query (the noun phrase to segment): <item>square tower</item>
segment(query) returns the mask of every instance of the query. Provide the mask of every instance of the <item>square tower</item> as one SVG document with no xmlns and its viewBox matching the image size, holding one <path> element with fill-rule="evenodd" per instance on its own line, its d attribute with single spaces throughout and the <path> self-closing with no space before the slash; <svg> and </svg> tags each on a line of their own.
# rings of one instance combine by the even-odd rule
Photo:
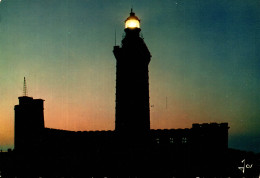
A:
<svg viewBox="0 0 260 178">
<path fill-rule="evenodd" d="M 18 97 L 19 101 L 19 105 L 15 105 L 14 109 L 15 111 L 15 130 L 14 145 L 14 149 L 17 150 L 24 150 L 29 148 L 33 148 L 34 146 L 38 145 L 40 138 L 40 136 L 44 129 L 44 111 L 43 113 L 44 107 L 43 108 L 44 102 L 44 100 L 40 99 L 34 99 L 31 97 L 26 96 Z"/>
</svg>

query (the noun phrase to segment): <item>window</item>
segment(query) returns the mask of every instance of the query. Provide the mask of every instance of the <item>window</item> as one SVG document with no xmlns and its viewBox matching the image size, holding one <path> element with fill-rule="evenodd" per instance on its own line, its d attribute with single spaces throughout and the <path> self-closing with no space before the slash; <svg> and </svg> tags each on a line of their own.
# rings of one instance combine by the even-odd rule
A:
<svg viewBox="0 0 260 178">
<path fill-rule="evenodd" d="M 159 144 L 160 142 L 159 138 L 156 138 L 156 143 Z"/>
<path fill-rule="evenodd" d="M 182 138 L 182 143 L 185 144 L 187 143 L 187 138 L 185 137 Z"/>
</svg>

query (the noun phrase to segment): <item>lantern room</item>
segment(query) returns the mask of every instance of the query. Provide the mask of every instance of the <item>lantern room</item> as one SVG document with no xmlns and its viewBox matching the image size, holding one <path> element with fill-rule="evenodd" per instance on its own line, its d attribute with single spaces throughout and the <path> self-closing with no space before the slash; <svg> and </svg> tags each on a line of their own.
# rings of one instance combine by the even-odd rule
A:
<svg viewBox="0 0 260 178">
<path fill-rule="evenodd" d="M 127 28 L 131 29 L 140 28 L 140 19 L 136 16 L 135 15 L 135 14 L 131 8 L 130 16 L 125 20 L 125 26 L 126 30 Z"/>
</svg>

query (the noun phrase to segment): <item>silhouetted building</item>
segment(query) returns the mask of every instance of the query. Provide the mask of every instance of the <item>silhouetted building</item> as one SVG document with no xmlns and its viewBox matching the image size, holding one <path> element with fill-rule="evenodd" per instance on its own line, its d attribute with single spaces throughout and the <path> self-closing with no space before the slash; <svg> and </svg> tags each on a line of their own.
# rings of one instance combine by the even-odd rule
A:
<svg viewBox="0 0 260 178">
<path fill-rule="evenodd" d="M 126 19 L 125 24 L 125 36 L 122 42 L 122 47 L 114 46 L 114 54 L 117 61 L 116 70 L 116 111 L 115 130 L 119 132 L 126 132 L 131 134 L 136 133 L 140 134 L 143 132 L 149 131 L 150 127 L 150 122 L 149 87 L 148 66 L 151 59 L 151 55 L 144 41 L 139 34 L 141 30 L 140 27 L 140 21 L 131 8 L 130 16 Z"/>
<path fill-rule="evenodd" d="M 14 172 L 21 175 L 25 175 L 29 171 L 34 170 L 34 175 L 54 175 L 58 176 L 83 174 L 88 175 L 101 175 L 105 176 L 110 175 L 159 175 L 167 175 L 183 177 L 188 176 L 201 175 L 205 176 L 212 175 L 227 175 L 227 170 L 225 161 L 228 148 L 228 130 L 229 128 L 227 123 L 193 124 L 192 128 L 188 129 L 176 129 L 154 130 L 150 129 L 149 83 L 148 66 L 151 59 L 151 55 L 144 41 L 140 36 L 140 19 L 131 11 L 130 15 L 125 22 L 125 37 L 123 38 L 121 46 L 115 46 L 113 51 L 117 62 L 116 73 L 116 104 L 115 131 L 92 131 L 78 132 L 44 128 L 43 100 L 24 96 L 19 98 L 19 105 L 15 105 L 15 145 L 16 161 L 20 163 L 25 161 L 26 165 L 21 168 L 22 163 L 14 166 Z"/>
<path fill-rule="evenodd" d="M 40 99 L 33 99 L 32 97 L 22 96 L 23 97 L 19 97 L 19 105 L 14 106 L 15 114 L 15 127 L 14 132 L 15 130 L 14 139 L 15 143 L 14 143 L 16 151 L 17 150 L 22 150 L 28 148 L 32 149 L 38 146 L 39 146 L 39 140 L 40 136 L 44 129 L 44 110 L 43 106 L 44 100 Z"/>
</svg>

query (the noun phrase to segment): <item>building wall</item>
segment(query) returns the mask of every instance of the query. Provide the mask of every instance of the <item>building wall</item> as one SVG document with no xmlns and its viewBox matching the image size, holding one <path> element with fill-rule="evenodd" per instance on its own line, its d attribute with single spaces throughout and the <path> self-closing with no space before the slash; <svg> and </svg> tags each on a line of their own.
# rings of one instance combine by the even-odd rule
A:
<svg viewBox="0 0 260 178">
<path fill-rule="evenodd" d="M 122 134 L 116 131 L 100 131 L 78 132 L 44 128 L 43 107 L 43 100 L 37 100 L 27 97 L 19 97 L 19 105 L 15 105 L 15 150 L 17 154 L 26 153 L 27 157 L 23 160 L 33 167 L 35 161 L 41 160 L 42 168 L 49 164 L 48 169 L 54 167 L 61 172 L 65 170 L 71 172 L 84 171 L 86 166 L 94 174 L 101 170 L 112 173 L 120 173 L 131 172 L 136 175 L 140 173 L 149 172 L 160 175 L 165 173 L 173 175 L 199 174 L 207 170 L 216 174 L 220 173 L 219 170 L 224 170 L 225 164 L 222 163 L 225 158 L 228 147 L 227 143 L 228 139 L 228 124 L 224 123 L 218 124 L 214 123 L 208 124 L 193 124 L 192 128 L 186 129 L 177 129 L 149 130 L 146 134 L 139 137 Z"/>
</svg>

